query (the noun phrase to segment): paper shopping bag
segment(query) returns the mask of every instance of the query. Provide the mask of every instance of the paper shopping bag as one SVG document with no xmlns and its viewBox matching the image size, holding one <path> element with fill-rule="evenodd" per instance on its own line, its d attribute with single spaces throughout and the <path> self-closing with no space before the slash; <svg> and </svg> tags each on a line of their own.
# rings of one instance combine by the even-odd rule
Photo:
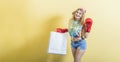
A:
<svg viewBox="0 0 120 62">
<path fill-rule="evenodd" d="M 62 55 L 66 54 L 67 46 L 67 34 L 66 33 L 52 32 L 50 34 L 49 45 L 48 49 L 48 53 L 57 54 L 64 54 Z"/>
</svg>

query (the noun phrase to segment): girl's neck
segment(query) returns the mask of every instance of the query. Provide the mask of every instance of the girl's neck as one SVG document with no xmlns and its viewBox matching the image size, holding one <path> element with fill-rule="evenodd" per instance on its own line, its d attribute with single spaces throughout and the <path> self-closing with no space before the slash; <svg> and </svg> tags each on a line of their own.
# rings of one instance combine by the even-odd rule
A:
<svg viewBox="0 0 120 62">
<path fill-rule="evenodd" d="M 79 21 L 79 19 L 75 19 L 75 21 Z"/>
<path fill-rule="evenodd" d="M 77 19 L 73 20 L 78 22 L 80 20 L 75 20 Z"/>
</svg>

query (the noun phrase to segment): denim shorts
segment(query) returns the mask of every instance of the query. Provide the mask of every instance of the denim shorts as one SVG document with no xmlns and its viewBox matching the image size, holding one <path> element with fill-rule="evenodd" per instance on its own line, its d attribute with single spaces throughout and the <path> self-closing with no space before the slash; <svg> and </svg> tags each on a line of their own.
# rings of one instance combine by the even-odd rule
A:
<svg viewBox="0 0 120 62">
<path fill-rule="evenodd" d="M 76 49 L 79 48 L 81 50 L 86 50 L 86 40 L 84 39 L 82 39 L 78 41 L 71 42 L 71 47 Z"/>
</svg>

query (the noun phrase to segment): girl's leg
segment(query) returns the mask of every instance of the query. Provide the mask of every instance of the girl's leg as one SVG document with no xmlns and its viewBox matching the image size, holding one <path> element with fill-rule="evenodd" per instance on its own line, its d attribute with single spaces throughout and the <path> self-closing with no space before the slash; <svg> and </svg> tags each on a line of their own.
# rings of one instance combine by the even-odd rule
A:
<svg viewBox="0 0 120 62">
<path fill-rule="evenodd" d="M 81 62 L 81 59 L 83 55 L 85 52 L 85 50 L 80 50 L 78 47 L 75 54 L 75 62 Z"/>
<path fill-rule="evenodd" d="M 75 62 L 75 57 L 77 49 L 73 48 L 70 49 L 72 49 L 72 53 L 74 60 L 74 62 Z"/>
</svg>

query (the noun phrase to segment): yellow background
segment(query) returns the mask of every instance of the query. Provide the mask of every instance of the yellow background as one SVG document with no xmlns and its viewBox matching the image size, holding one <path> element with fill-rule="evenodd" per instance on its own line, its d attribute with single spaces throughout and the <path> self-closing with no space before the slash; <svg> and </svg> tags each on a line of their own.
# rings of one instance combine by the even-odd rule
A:
<svg viewBox="0 0 120 62">
<path fill-rule="evenodd" d="M 87 39 L 87 50 L 82 59 L 82 62 L 120 62 L 120 16 L 119 18 L 120 14 L 120 0 L 0 0 L 0 62 L 73 62 L 73 59 L 70 47 L 70 41 L 68 41 L 67 54 L 68 55 L 59 55 L 47 54 L 48 45 L 49 39 L 50 31 L 54 31 L 56 27 L 67 27 L 67 24 L 70 17 L 71 19 L 71 12 L 78 8 L 79 7 L 83 7 L 87 10 L 86 17 L 91 17 L 93 20 L 94 21 L 93 26 L 88 38 Z"/>
</svg>

